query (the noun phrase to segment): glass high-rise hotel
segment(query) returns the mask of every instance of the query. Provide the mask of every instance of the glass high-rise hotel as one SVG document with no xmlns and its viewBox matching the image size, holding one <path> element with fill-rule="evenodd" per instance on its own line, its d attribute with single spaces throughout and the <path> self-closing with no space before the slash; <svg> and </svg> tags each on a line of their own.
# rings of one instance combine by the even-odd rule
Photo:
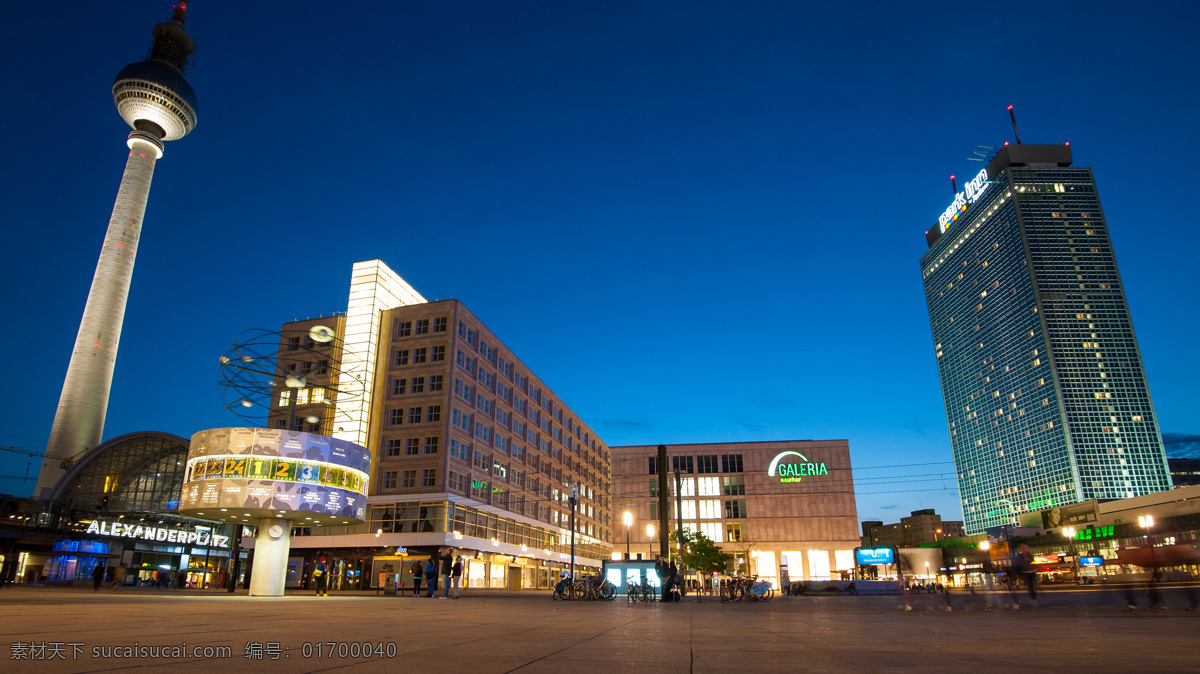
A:
<svg viewBox="0 0 1200 674">
<path fill-rule="evenodd" d="M 967 534 L 975 534 L 991 526 L 1014 523 L 1018 513 L 1086 500 L 1127 498 L 1172 488 L 1164 450 L 1115 257 L 1091 169 L 1073 167 L 1070 146 L 1020 145 L 1004 147 L 956 199 L 926 235 L 930 250 L 920 260 Z"/>
</svg>

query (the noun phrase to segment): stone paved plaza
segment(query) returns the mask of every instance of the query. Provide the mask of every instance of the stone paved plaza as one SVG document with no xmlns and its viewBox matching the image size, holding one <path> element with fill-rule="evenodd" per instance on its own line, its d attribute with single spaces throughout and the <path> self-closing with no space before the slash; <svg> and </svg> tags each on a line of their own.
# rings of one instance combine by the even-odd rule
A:
<svg viewBox="0 0 1200 674">
<path fill-rule="evenodd" d="M 1043 670 L 1101 672 L 1200 671 L 1200 613 L 1188 611 L 1183 590 L 1168 592 L 1169 611 L 1126 613 L 1119 592 L 1046 592 L 1035 611 L 1023 596 L 1021 610 L 984 611 L 979 597 L 972 606 L 963 595 L 953 596 L 954 612 L 945 612 L 940 596 L 914 596 L 914 612 L 904 613 L 898 597 L 794 597 L 753 604 L 723 604 L 711 598 L 674 604 L 555 602 L 542 593 L 464 595 L 460 601 L 358 594 L 320 598 L 304 595 L 270 598 L 171 591 L 15 587 L 0 591 L 1 669 L 6 672 L 220 671 L 368 672 L 379 671 L 468 672 L 651 672 L 782 671 L 847 672 L 941 671 L 1004 672 Z M 227 658 L 115 658 L 108 649 L 134 646 L 228 648 Z M 382 645 L 383 657 L 354 657 L 348 642 Z M 12 660 L 32 642 L 31 656 L 50 657 L 61 647 L 63 659 Z M 264 660 L 246 658 L 248 647 L 256 652 L 261 643 Z M 269 659 L 277 643 L 279 660 Z"/>
</svg>

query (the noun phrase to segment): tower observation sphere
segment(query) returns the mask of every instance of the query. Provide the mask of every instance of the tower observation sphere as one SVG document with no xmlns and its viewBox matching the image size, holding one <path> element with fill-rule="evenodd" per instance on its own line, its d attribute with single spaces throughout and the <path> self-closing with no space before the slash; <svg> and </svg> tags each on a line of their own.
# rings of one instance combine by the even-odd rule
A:
<svg viewBox="0 0 1200 674">
<path fill-rule="evenodd" d="M 174 16 L 170 22 L 157 25 L 153 32 L 155 41 L 148 59 L 126 65 L 118 74 L 113 86 L 113 98 L 121 117 L 135 130 L 151 136 L 157 141 L 168 141 L 180 139 L 194 129 L 198 118 L 198 103 L 195 93 L 183 76 L 187 61 L 196 44 L 187 34 L 183 25 L 187 15 L 185 1 L 174 8 Z"/>
<path fill-rule="evenodd" d="M 47 497 L 70 463 L 101 443 L 105 416 L 136 253 L 156 161 L 163 156 L 164 141 L 181 139 L 197 126 L 198 101 L 183 75 L 196 44 L 183 28 L 187 15 L 186 0 L 176 2 L 171 20 L 153 27 L 154 42 L 147 59 L 125 66 L 118 74 L 112 90 L 118 113 L 134 129 L 127 137 L 128 158 L 83 313 L 34 494 L 38 498 Z"/>
</svg>

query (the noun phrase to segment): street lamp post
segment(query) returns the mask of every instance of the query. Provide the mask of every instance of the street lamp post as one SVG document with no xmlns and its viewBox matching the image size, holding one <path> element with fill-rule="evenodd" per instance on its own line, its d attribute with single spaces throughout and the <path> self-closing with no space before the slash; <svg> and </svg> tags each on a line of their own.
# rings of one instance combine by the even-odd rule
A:
<svg viewBox="0 0 1200 674">
<path fill-rule="evenodd" d="M 578 486 L 573 483 L 570 487 L 569 503 L 571 507 L 570 526 L 571 526 L 570 561 L 570 575 L 572 583 L 575 581 L 575 517 L 576 505 L 578 501 Z"/>
<path fill-rule="evenodd" d="M 1148 541 L 1151 552 L 1152 567 L 1156 565 L 1155 553 L 1154 549 L 1155 545 L 1152 539 L 1148 539 L 1151 534 L 1152 536 L 1152 528 L 1155 522 L 1153 516 L 1148 515 L 1138 517 L 1139 526 L 1146 530 L 1147 534 L 1143 537 Z"/>
<path fill-rule="evenodd" d="M 630 552 L 630 530 L 633 520 L 631 512 L 627 511 L 624 514 L 623 518 L 627 531 L 627 548 L 625 558 L 627 562 L 631 557 Z"/>
<path fill-rule="evenodd" d="M 1152 610 L 1165 609 L 1165 605 L 1162 603 L 1158 588 L 1156 584 L 1159 578 L 1154 542 L 1150 537 L 1155 522 L 1152 514 L 1138 517 L 1139 525 L 1147 531 L 1146 537 L 1149 543 L 1151 559 L 1151 574 L 1147 586 L 1147 592 Z M 1133 606 L 1133 600 L 1130 596 L 1129 607 Z"/>
<path fill-rule="evenodd" d="M 1075 581 L 1078 584 L 1080 580 L 1080 574 L 1078 570 L 1078 556 L 1075 551 L 1072 541 L 1074 540 L 1077 531 L 1072 527 L 1067 527 L 1062 530 L 1063 535 L 1067 538 L 1068 542 L 1067 548 L 1067 552 L 1071 553 L 1073 560 L 1073 566 L 1072 568 Z"/>
<path fill-rule="evenodd" d="M 653 554 L 654 544 L 654 539 L 656 531 L 655 525 L 651 523 L 652 524 L 647 524 L 646 531 L 649 544 L 651 552 L 649 557 L 653 558 L 656 556 Z"/>
</svg>

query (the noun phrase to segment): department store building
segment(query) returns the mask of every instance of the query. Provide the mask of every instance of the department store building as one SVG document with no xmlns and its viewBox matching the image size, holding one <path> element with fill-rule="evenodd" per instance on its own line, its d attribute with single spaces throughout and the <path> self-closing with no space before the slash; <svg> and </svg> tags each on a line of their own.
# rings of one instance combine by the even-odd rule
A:
<svg viewBox="0 0 1200 674">
<path fill-rule="evenodd" d="M 788 582 L 848 578 L 854 569 L 853 549 L 860 544 L 848 440 L 805 440 L 675 445 L 668 445 L 668 466 L 657 466 L 657 445 L 610 447 L 613 463 L 613 558 L 624 557 L 627 537 L 629 553 L 634 560 L 657 555 L 658 535 L 650 536 L 646 526 L 659 527 L 658 470 L 668 471 L 669 527 L 674 531 L 679 515 L 684 529 L 703 533 L 735 558 L 735 570 L 772 581 L 776 588 Z M 633 524 L 625 531 L 623 513 L 631 512 Z M 678 510 L 676 506 L 675 472 L 679 472 Z"/>
</svg>

